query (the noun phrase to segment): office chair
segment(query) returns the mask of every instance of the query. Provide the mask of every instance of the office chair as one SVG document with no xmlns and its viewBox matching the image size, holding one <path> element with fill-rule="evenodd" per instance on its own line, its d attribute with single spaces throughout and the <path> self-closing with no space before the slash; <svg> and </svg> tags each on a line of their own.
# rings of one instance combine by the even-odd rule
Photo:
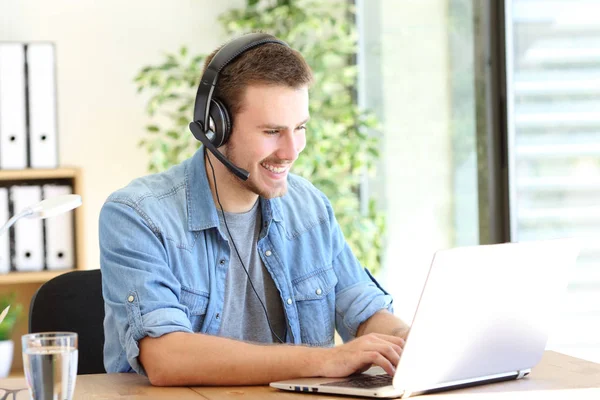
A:
<svg viewBox="0 0 600 400">
<path fill-rule="evenodd" d="M 102 293 L 100 270 L 88 270 L 84 271 L 73 271 L 58 276 L 48 281 L 41 286 L 34 295 L 31 302 L 29 318 L 29 332 L 66 331 L 78 333 L 78 374 L 106 373 L 103 363 L 104 332 L 103 328 L 104 312 L 104 303 Z"/>
</svg>

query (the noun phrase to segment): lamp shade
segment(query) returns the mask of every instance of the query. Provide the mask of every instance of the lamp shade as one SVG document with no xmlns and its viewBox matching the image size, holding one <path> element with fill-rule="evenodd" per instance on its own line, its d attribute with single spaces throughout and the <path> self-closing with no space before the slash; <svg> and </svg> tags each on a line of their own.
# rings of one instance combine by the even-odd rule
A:
<svg viewBox="0 0 600 400">
<path fill-rule="evenodd" d="M 61 195 L 46 199 L 30 207 L 32 213 L 25 216 L 27 218 L 42 219 L 52 217 L 66 212 L 79 207 L 82 203 L 81 196 L 76 194 L 70 194 L 66 195 Z"/>
</svg>

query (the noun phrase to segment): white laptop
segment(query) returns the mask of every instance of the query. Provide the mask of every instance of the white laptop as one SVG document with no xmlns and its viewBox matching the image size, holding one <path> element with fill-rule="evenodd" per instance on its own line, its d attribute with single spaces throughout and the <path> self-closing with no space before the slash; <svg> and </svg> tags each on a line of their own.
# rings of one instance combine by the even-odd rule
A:
<svg viewBox="0 0 600 400">
<path fill-rule="evenodd" d="M 548 331 L 556 322 L 556 312 L 568 281 L 567 275 L 574 264 L 581 247 L 575 239 L 555 240 L 466 247 L 439 251 L 435 254 L 400 361 L 393 378 L 384 373 L 380 367 L 372 368 L 366 373 L 345 378 L 322 378 L 296 379 L 271 383 L 271 387 L 299 392 L 313 392 L 384 398 L 407 397 L 413 395 L 525 377 L 540 360 L 545 349 Z"/>
</svg>

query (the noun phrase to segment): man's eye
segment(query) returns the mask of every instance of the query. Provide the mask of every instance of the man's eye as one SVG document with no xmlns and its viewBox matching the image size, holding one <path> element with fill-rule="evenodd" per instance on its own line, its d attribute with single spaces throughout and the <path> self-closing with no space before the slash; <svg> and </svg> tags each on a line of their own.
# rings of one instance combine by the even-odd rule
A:
<svg viewBox="0 0 600 400">
<path fill-rule="evenodd" d="M 271 135 L 277 134 L 280 131 L 276 130 L 265 130 L 264 133 Z"/>
<path fill-rule="evenodd" d="M 306 132 L 306 125 L 305 127 L 304 125 L 297 128 L 299 130 L 305 130 Z"/>
</svg>

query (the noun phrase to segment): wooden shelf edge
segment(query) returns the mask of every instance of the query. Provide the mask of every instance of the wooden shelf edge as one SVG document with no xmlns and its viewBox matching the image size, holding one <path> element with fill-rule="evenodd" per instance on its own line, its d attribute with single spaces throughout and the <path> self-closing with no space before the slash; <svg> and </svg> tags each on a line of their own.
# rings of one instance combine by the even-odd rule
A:
<svg viewBox="0 0 600 400">
<path fill-rule="evenodd" d="M 9 170 L 0 170 L 0 181 L 7 180 L 23 180 L 46 179 L 73 179 L 78 173 L 78 169 L 73 167 L 62 167 L 54 169 L 33 169 Z"/>
<path fill-rule="evenodd" d="M 25 378 L 24 373 L 22 369 L 14 369 L 9 372 L 8 378 Z"/>
<path fill-rule="evenodd" d="M 36 283 L 42 283 L 47 281 L 55 277 L 68 272 L 74 271 L 77 269 L 67 269 L 63 270 L 28 272 L 12 272 L 5 274 L 0 275 L 0 285 L 11 284 Z"/>
</svg>

